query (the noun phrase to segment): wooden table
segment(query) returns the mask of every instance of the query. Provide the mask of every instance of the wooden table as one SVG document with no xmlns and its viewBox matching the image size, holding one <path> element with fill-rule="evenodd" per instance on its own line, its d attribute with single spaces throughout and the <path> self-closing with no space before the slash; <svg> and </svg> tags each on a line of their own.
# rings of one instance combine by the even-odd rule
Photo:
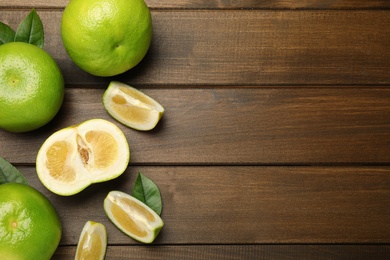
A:
<svg viewBox="0 0 390 260">
<path fill-rule="evenodd" d="M 0 131 L 0 156 L 11 162 L 24 173 L 32 185 L 44 193 L 55 205 L 63 224 L 63 239 L 53 259 L 73 259 L 81 229 L 87 220 L 100 221 L 107 227 L 109 238 L 107 259 L 360 259 L 384 259 L 390 252 L 390 2 L 383 0 L 352 0 L 328 1 L 284 0 L 264 1 L 238 0 L 234 1 L 146 0 L 152 14 L 154 28 L 152 45 L 145 59 L 134 69 L 123 75 L 111 78 L 94 77 L 78 69 L 67 56 L 60 37 L 60 19 L 68 0 L 1 0 L 0 19 L 14 28 L 33 6 L 37 9 L 45 28 L 45 48 L 61 66 L 66 83 L 66 96 L 62 107 L 55 119 L 42 129 L 24 134 L 16 134 Z M 139 132 L 117 124 L 125 133 L 131 148 L 131 164 L 119 179 L 92 186 L 73 197 L 61 197 L 53 194 L 43 187 L 35 174 L 35 160 L 38 149 L 46 138 L 56 130 L 92 118 L 103 118 L 116 123 L 105 111 L 101 101 L 103 92 L 111 80 L 119 80 L 138 88 L 158 100 L 166 108 L 166 113 L 156 129 L 150 132 Z M 153 180 L 160 188 L 163 199 L 163 218 L 165 226 L 154 244 L 146 246 L 135 242 L 115 228 L 103 211 L 102 202 L 108 192 L 115 189 L 129 192 L 139 171 Z"/>
</svg>

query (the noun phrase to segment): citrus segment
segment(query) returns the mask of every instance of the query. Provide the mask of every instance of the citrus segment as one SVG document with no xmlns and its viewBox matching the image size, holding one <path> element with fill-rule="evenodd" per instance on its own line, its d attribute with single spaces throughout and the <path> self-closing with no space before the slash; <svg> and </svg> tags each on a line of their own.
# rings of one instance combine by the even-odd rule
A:
<svg viewBox="0 0 390 260">
<path fill-rule="evenodd" d="M 136 240 L 145 243 L 152 243 L 157 236 L 164 224 L 161 218 L 153 210 L 143 203 L 130 195 L 119 191 L 111 191 L 104 200 L 104 208 L 107 215 L 112 222 L 124 233 Z"/>
<path fill-rule="evenodd" d="M 112 117 L 127 126 L 135 129 L 145 131 L 153 129 L 157 124 L 164 113 L 164 108 L 156 101 L 147 95 L 137 89 L 120 82 L 113 81 L 109 85 L 103 96 L 103 104 L 107 111 Z"/>
<path fill-rule="evenodd" d="M 96 168 L 103 169 L 107 168 L 115 161 L 118 156 L 118 145 L 115 141 L 114 137 L 110 134 L 103 131 L 88 131 L 85 136 L 86 140 L 91 146 L 92 154 L 94 154 L 95 166 Z M 88 161 L 89 157 L 87 152 L 84 150 L 84 161 Z"/>
<path fill-rule="evenodd" d="M 63 141 L 57 141 L 47 149 L 46 156 L 48 158 L 47 162 L 47 166 L 50 176 L 55 179 L 61 181 L 67 182 L 71 182 L 75 180 L 76 176 L 75 169 L 71 167 L 69 167 L 68 162 L 68 155 L 71 154 L 71 146 L 67 142 Z"/>
<path fill-rule="evenodd" d="M 44 142 L 39 151 L 37 156 L 36 163 L 37 174 L 43 185 L 53 192 L 60 195 L 72 195 L 79 192 L 91 184 L 109 180 L 116 178 L 124 172 L 129 162 L 130 154 L 130 150 L 126 138 L 123 133 L 117 126 L 110 122 L 102 119 L 91 119 L 80 124 L 62 129 L 54 133 Z"/>
<path fill-rule="evenodd" d="M 104 225 L 100 223 L 92 221 L 87 221 L 83 228 L 81 232 L 76 251 L 75 260 L 91 260 L 89 259 L 98 260 L 103 260 L 105 256 L 107 244 L 107 234 L 106 229 Z"/>
<path fill-rule="evenodd" d="M 54 253 L 61 239 L 62 229 L 61 223 L 58 215 L 55 209 L 51 203 L 45 196 L 35 189 L 27 185 L 16 183 L 0 184 L 0 259 L 36 259 L 49 260 Z"/>
</svg>

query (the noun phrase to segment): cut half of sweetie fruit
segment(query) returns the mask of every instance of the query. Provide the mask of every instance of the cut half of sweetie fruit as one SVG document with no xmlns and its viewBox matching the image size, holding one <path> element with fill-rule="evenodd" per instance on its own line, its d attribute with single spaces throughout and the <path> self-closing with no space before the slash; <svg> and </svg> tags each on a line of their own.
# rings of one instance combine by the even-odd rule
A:
<svg viewBox="0 0 390 260">
<path fill-rule="evenodd" d="M 164 224 L 160 216 L 153 211 L 152 209 L 142 202 L 128 194 L 120 191 L 110 191 L 104 201 L 104 209 L 109 219 L 123 232 L 132 238 L 143 243 L 152 243 L 158 235 Z"/>
<path fill-rule="evenodd" d="M 36 164 L 36 170 L 39 178 L 43 185 L 51 191 L 59 195 L 68 196 L 78 193 L 91 184 L 110 180 L 119 177 L 126 169 L 130 159 L 130 149 L 126 138 L 122 131 L 114 124 L 104 119 L 90 119 L 78 125 L 68 127 L 58 131 L 51 135 L 42 145 L 37 155 Z"/>
<path fill-rule="evenodd" d="M 157 124 L 163 115 L 165 110 L 159 103 L 144 93 L 135 88 L 123 83 L 115 81 L 112 81 L 109 85 L 103 96 L 103 104 L 108 113 L 115 119 L 127 126 L 134 129 L 142 131 L 147 131 L 153 129 Z"/>
<path fill-rule="evenodd" d="M 105 257 L 107 245 L 107 232 L 105 227 L 102 223 L 91 221 L 87 221 L 82 230 L 79 239 L 76 251 L 75 260 L 85 260 L 89 259 L 98 260 L 103 260 Z"/>
</svg>

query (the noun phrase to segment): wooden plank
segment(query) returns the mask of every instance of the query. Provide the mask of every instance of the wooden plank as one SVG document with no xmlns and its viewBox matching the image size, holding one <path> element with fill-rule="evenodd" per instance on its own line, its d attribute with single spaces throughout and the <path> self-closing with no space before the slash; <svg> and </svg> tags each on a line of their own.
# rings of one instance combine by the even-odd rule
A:
<svg viewBox="0 0 390 260">
<path fill-rule="evenodd" d="M 236 245 L 220 246 L 200 246 L 196 245 L 186 246 L 151 246 L 147 245 L 145 246 L 133 246 L 129 247 L 121 246 L 108 246 L 106 254 L 106 259 L 129 259 L 129 255 L 133 259 L 199 259 L 197 260 L 206 259 L 256 259 L 257 256 L 264 255 L 261 251 L 265 249 L 261 246 L 247 245 L 234 246 Z M 73 259 L 77 247 L 73 246 L 71 247 L 59 247 L 53 257 L 57 260 Z"/>
<path fill-rule="evenodd" d="M 390 49 L 387 45 L 390 41 L 390 11 L 264 11 L 241 10 L 239 11 L 156 11 L 152 12 L 154 31 L 152 46 L 147 56 L 137 67 L 117 78 L 133 84 L 169 86 L 208 85 L 240 85 L 244 86 L 267 85 L 357 85 L 365 84 L 390 85 Z M 60 33 L 60 23 L 62 10 L 39 10 L 46 32 L 46 49 L 58 62 L 64 74 L 67 84 L 103 84 L 106 80 L 84 73 L 71 62 L 62 44 Z M 15 28 L 27 11 L 13 10 L 0 10 L 0 19 Z"/>
<path fill-rule="evenodd" d="M 231 260 L 235 259 L 239 260 L 246 259 L 283 259 L 287 260 L 296 259 L 315 259 L 319 260 L 338 259 L 353 259 L 357 260 L 374 259 L 386 259 L 390 253 L 390 246 L 366 245 L 214 245 L 191 245 L 187 246 L 108 246 L 106 255 L 107 259 L 125 259 L 131 256 L 131 259 L 175 259 L 200 260 L 219 259 L 223 260 L 227 259 Z M 55 255 L 55 260 L 60 260 L 73 259 L 76 249 L 75 245 L 71 247 L 59 247 Z"/>
<path fill-rule="evenodd" d="M 239 9 L 237 8 L 244 9 L 296 9 L 370 9 L 389 8 L 390 6 L 389 2 L 384 0 L 354 0 L 328 1 L 324 0 L 320 1 L 300 0 L 277 0 L 269 1 L 247 0 L 223 1 L 197 0 L 198 1 L 188 0 L 178 0 L 174 1 L 168 0 L 144 0 L 151 9 Z M 36 0 L 32 1 L 20 0 L 3 0 L 0 3 L 0 7 L 16 7 L 53 8 L 63 8 L 68 4 L 69 0 Z"/>
<path fill-rule="evenodd" d="M 243 90 L 239 88 L 213 89 L 140 89 L 160 102 L 166 108 L 166 113 L 155 129 L 150 132 L 140 132 L 123 126 L 109 116 L 102 104 L 103 89 L 86 89 L 70 88 L 66 91 L 64 104 L 56 118 L 44 128 L 29 133 L 17 134 L 0 131 L 0 156 L 14 163 L 21 164 L 26 163 L 33 164 L 38 150 L 46 138 L 56 130 L 93 118 L 104 118 L 117 124 L 125 133 L 131 148 L 131 164 L 249 164 L 262 165 L 267 164 L 276 165 L 287 164 L 294 165 L 333 164 L 390 164 L 390 88 L 279 88 L 250 88 Z"/>
<path fill-rule="evenodd" d="M 153 180 L 159 187 L 162 195 L 163 205 L 162 218 L 166 224 L 154 244 L 185 244 L 227 244 L 306 243 L 390 243 L 390 167 L 238 167 L 232 166 L 226 167 L 130 166 L 122 176 L 112 181 L 93 185 L 75 196 L 69 197 L 58 196 L 45 189 L 39 181 L 33 167 L 18 167 L 34 187 L 42 191 L 55 206 L 63 224 L 62 245 L 75 245 L 84 224 L 89 220 L 99 221 L 105 225 L 108 230 L 110 245 L 138 244 L 118 230 L 106 217 L 102 205 L 105 196 L 112 190 L 119 190 L 130 193 L 136 177 L 137 172 L 141 172 Z"/>
</svg>

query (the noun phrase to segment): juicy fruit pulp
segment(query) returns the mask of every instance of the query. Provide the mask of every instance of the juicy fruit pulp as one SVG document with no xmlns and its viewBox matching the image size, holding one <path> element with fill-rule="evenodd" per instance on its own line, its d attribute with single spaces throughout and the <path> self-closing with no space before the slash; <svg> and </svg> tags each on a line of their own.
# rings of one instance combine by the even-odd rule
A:
<svg viewBox="0 0 390 260">
<path fill-rule="evenodd" d="M 80 235 L 76 252 L 75 260 L 83 260 L 83 259 L 87 260 L 91 259 L 96 260 L 104 260 L 107 244 L 107 236 L 106 229 L 104 225 L 100 223 L 92 221 L 87 221 L 83 228 L 83 229 Z"/>
<path fill-rule="evenodd" d="M 79 192 L 91 184 L 114 179 L 123 173 L 127 167 L 130 157 L 130 150 L 126 138 L 121 130 L 111 122 L 101 119 L 91 119 L 78 125 L 69 127 L 58 131 L 51 135 L 43 144 L 38 153 L 36 161 L 36 165 L 38 176 L 41 181 L 48 189 L 57 194 L 62 195 L 72 195 Z"/>
<path fill-rule="evenodd" d="M 61 239 L 62 227 L 56 211 L 48 199 L 32 187 L 23 184 L 15 183 L 8 183 L 0 185 L 0 253 L 1 259 L 50 259 L 54 253 Z"/>
<path fill-rule="evenodd" d="M 61 32 L 63 43 L 70 57 L 78 67 L 95 76 L 113 76 L 125 72 L 138 64 L 146 54 L 150 46 L 152 35 L 152 22 L 149 10 L 144 0 L 71 0 L 65 9 L 62 17 Z"/>
<path fill-rule="evenodd" d="M 152 243 L 157 236 L 164 224 L 160 216 L 153 211 L 153 210 L 143 203 L 130 195 L 119 191 L 111 191 L 104 200 L 104 208 L 107 215 L 112 222 L 122 231 L 129 236 L 138 241 L 145 243 Z"/>
<path fill-rule="evenodd" d="M 153 129 L 157 124 L 164 113 L 164 108 L 156 101 L 142 92 L 132 87 L 120 82 L 113 81 L 109 85 L 103 96 L 103 104 L 109 114 L 114 118 L 126 126 L 139 130 L 145 131 Z"/>
<path fill-rule="evenodd" d="M 31 44 L 19 42 L 13 42 L 0 45 L 0 128 L 13 132 L 24 132 L 36 129 L 48 123 L 57 113 L 62 105 L 64 94 L 64 81 L 60 70 L 56 63 L 50 55 L 43 50 Z"/>
</svg>

